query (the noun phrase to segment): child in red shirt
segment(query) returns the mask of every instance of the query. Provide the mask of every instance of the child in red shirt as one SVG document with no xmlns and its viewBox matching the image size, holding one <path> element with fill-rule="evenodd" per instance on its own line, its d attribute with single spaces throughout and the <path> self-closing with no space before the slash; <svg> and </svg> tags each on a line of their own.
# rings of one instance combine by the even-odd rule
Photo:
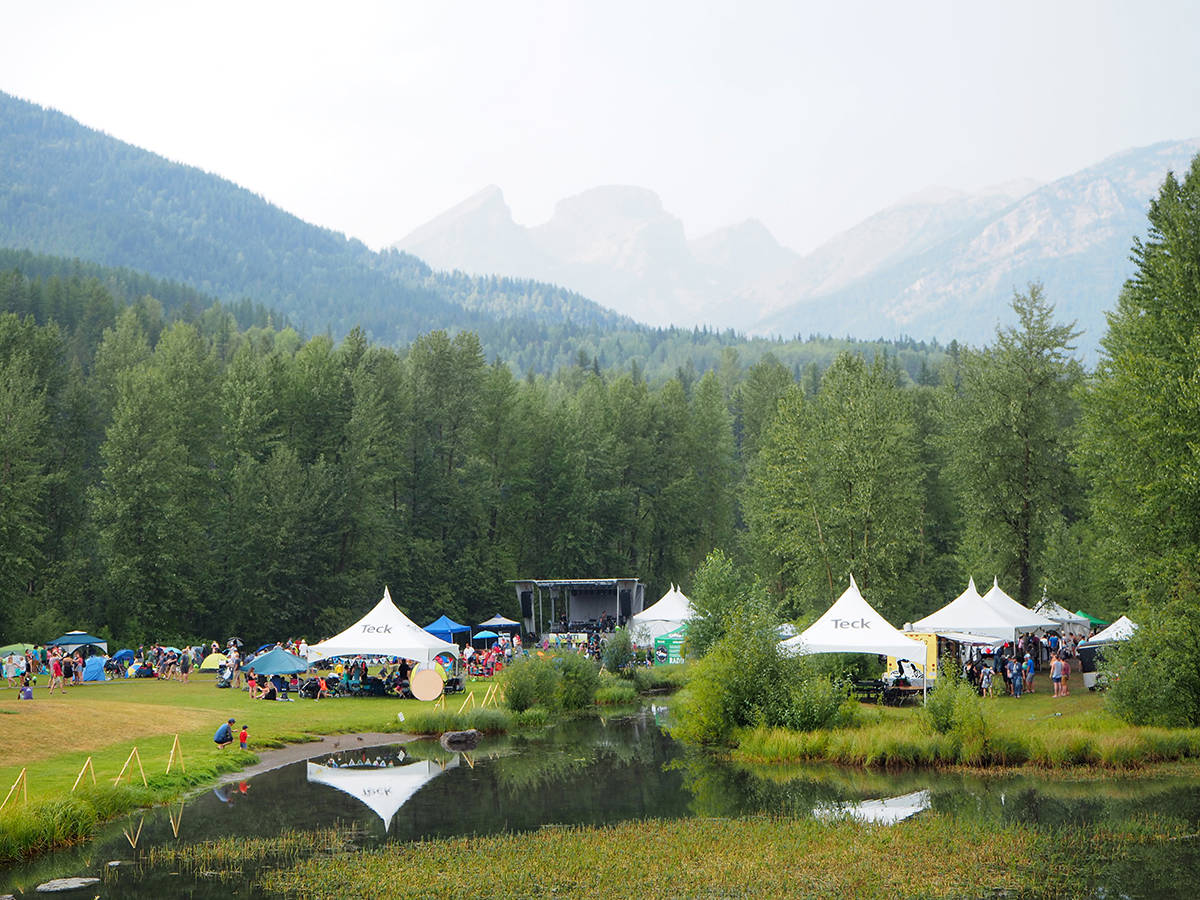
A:
<svg viewBox="0 0 1200 900">
<path fill-rule="evenodd" d="M 248 726 L 244 724 L 239 735 L 240 749 L 245 750 L 247 749 L 248 735 Z"/>
</svg>

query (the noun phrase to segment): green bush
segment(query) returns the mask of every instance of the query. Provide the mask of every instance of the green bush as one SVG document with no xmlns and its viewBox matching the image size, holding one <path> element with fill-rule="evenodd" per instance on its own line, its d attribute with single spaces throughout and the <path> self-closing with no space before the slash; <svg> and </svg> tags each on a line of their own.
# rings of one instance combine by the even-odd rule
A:
<svg viewBox="0 0 1200 900">
<path fill-rule="evenodd" d="M 592 705 L 599 685 L 599 668 L 590 658 L 576 653 L 568 653 L 554 658 L 554 663 L 559 675 L 558 693 L 559 705 L 566 710 L 579 710 Z"/>
<path fill-rule="evenodd" d="M 541 728 L 547 726 L 549 719 L 549 712 L 543 707 L 535 706 L 515 714 L 515 723 L 522 728 Z"/>
<path fill-rule="evenodd" d="M 834 682 L 828 675 L 803 671 L 791 683 L 789 701 L 780 712 L 777 722 L 771 723 L 798 731 L 808 731 L 852 724 L 855 720 L 857 704 L 849 700 L 845 686 Z M 803 669 L 803 660 L 797 663 Z"/>
<path fill-rule="evenodd" d="M 631 637 L 627 628 L 623 627 L 617 629 L 608 639 L 602 654 L 602 664 L 609 672 L 625 674 L 630 673 L 630 665 L 634 657 L 634 652 Z"/>
<path fill-rule="evenodd" d="M 639 667 L 633 670 L 632 679 L 638 693 L 647 693 L 655 691 L 672 691 L 682 687 L 686 680 L 687 667 L 681 664 L 646 667 Z"/>
<path fill-rule="evenodd" d="M 1200 725 L 1200 591 L 1189 573 L 1184 573 L 1166 603 L 1159 607 L 1147 609 L 1138 617 L 1139 627 L 1129 639 L 1104 650 L 1102 671 L 1108 683 L 1107 702 L 1114 713 L 1131 724 L 1179 727 Z"/>
<path fill-rule="evenodd" d="M 531 657 L 526 659 L 522 659 L 505 668 L 501 674 L 504 689 L 505 703 L 509 709 L 519 713 L 536 706 L 551 709 L 556 708 L 558 696 L 559 675 L 550 657 Z"/>
</svg>

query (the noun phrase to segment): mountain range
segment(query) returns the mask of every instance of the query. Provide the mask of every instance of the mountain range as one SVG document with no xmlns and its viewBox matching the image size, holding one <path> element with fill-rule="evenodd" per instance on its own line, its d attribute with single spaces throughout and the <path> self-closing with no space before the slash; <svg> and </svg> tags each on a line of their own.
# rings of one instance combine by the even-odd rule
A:
<svg viewBox="0 0 1200 900">
<path fill-rule="evenodd" d="M 624 186 L 598 187 L 560 202 L 548 222 L 530 228 L 516 224 L 499 188 L 492 185 L 410 233 L 395 245 L 442 269 L 522 275 L 566 286 L 615 310 L 652 324 L 709 325 L 763 335 L 827 334 L 890 338 L 905 335 L 985 344 L 1008 318 L 1011 295 L 1033 281 L 1042 282 L 1061 319 L 1078 323 L 1081 351 L 1094 352 L 1122 283 L 1133 270 L 1128 256 L 1134 236 L 1145 235 L 1147 206 L 1169 170 L 1182 171 L 1200 148 L 1195 138 L 1127 150 L 1048 184 L 1022 180 L 975 192 L 931 188 L 884 209 L 803 256 L 781 245 L 761 223 L 753 219 L 689 241 L 683 225 L 650 190 Z"/>
</svg>

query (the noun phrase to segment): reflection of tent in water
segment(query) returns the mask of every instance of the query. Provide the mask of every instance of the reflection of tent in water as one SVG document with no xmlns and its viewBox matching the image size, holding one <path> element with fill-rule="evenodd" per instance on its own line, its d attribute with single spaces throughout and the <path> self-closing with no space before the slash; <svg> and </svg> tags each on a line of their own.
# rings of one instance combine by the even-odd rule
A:
<svg viewBox="0 0 1200 900">
<path fill-rule="evenodd" d="M 818 818 L 826 819 L 844 816 L 866 822 L 880 824 L 892 824 L 907 818 L 930 807 L 930 794 L 928 790 L 921 790 L 897 797 L 863 801 L 855 803 L 838 803 L 814 810 L 814 815 Z"/>
<path fill-rule="evenodd" d="M 311 762 L 307 763 L 307 782 L 327 785 L 347 793 L 367 806 L 379 816 L 387 829 L 398 810 L 427 783 L 445 771 L 441 764 L 432 760 L 420 760 L 393 767 L 333 767 Z M 446 765 L 446 769 L 456 767 L 459 760 L 457 754 Z"/>
</svg>

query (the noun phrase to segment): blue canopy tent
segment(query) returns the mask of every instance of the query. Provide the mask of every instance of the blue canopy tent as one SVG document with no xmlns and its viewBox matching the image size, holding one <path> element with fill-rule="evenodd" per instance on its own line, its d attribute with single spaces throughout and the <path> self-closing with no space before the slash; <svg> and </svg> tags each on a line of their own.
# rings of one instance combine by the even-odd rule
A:
<svg viewBox="0 0 1200 900">
<path fill-rule="evenodd" d="M 104 656 L 96 655 L 86 659 L 83 680 L 86 682 L 99 681 L 105 681 L 105 676 L 104 668 L 106 660 Z"/>
<path fill-rule="evenodd" d="M 470 626 L 458 623 L 443 614 L 442 616 L 425 627 L 424 630 L 443 640 L 451 643 L 455 643 L 455 635 L 471 631 Z"/>
<path fill-rule="evenodd" d="M 243 672 L 253 668 L 257 674 L 268 675 L 286 675 L 304 673 L 309 667 L 309 662 L 281 648 L 277 648 L 268 652 L 255 657 L 239 666 Z"/>
<path fill-rule="evenodd" d="M 99 647 L 103 652 L 107 652 L 107 643 L 104 639 L 96 637 L 81 631 L 74 631 L 48 642 L 46 646 L 59 646 L 67 653 L 71 653 L 78 649 L 84 647 Z"/>
</svg>

